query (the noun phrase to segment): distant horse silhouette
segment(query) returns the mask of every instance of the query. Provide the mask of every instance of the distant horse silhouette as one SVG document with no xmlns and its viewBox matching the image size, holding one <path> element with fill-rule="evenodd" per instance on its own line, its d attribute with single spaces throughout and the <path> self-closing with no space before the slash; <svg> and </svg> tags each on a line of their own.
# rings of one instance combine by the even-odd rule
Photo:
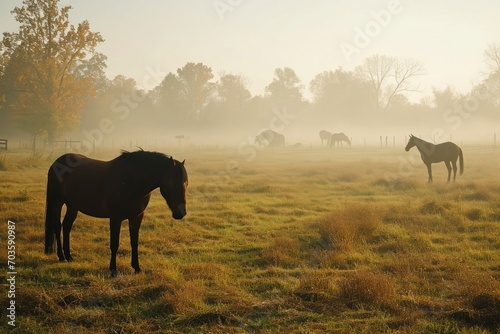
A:
<svg viewBox="0 0 500 334">
<path fill-rule="evenodd" d="M 330 146 L 330 142 L 332 134 L 328 131 L 324 130 L 321 130 L 319 133 L 319 134 L 321 141 L 321 145 L 323 148 L 323 143 L 326 139 L 326 144 L 328 148 Z"/>
<path fill-rule="evenodd" d="M 450 182 L 452 166 L 454 174 L 453 179 L 455 181 L 457 170 L 457 160 L 459 157 L 460 169 L 460 175 L 462 175 L 464 168 L 463 153 L 461 148 L 452 142 L 447 142 L 435 145 L 412 135 L 410 135 L 410 139 L 404 150 L 409 151 L 412 147 L 416 146 L 421 155 L 421 159 L 427 167 L 429 176 L 428 183 L 433 182 L 431 164 L 433 163 L 444 162 L 448 170 L 448 177 L 447 182 Z"/>
<path fill-rule="evenodd" d="M 331 135 L 330 147 L 334 147 L 336 142 L 339 147 L 343 147 L 343 146 L 342 142 L 346 142 L 347 144 L 351 145 L 351 142 L 347 136 L 343 133 L 335 133 Z"/>
<path fill-rule="evenodd" d="M 255 139 L 255 143 L 261 145 L 266 145 L 269 147 L 284 147 L 285 145 L 285 139 L 284 135 L 278 133 L 272 130 L 266 130 L 257 135 Z"/>
<path fill-rule="evenodd" d="M 171 211 L 174 219 L 182 219 L 186 214 L 186 199 L 185 195 L 188 179 L 184 164 L 162 153 L 142 151 L 124 152 L 116 158 L 110 161 L 95 160 L 82 155 L 70 153 L 61 156 L 49 167 L 46 200 L 45 242 L 45 254 L 53 253 L 55 235 L 59 260 L 73 261 L 70 251 L 70 231 L 79 211 L 90 216 L 102 218 L 110 218 L 110 240 L 111 258 L 109 268 L 113 277 L 117 275 L 116 264 L 116 256 L 119 245 L 120 228 L 123 220 L 128 219 L 132 254 L 131 264 L 137 274 L 141 271 L 138 259 L 138 235 L 143 216 L 153 190 L 159 188 Z M 63 235 L 63 243 L 61 243 L 61 208 L 66 204 L 66 213 L 62 223 Z"/>
</svg>

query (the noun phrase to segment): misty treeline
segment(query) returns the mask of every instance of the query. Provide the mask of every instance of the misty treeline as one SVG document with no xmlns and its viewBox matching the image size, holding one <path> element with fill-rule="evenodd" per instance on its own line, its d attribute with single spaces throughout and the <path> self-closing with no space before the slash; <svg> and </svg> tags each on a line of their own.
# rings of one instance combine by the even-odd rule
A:
<svg viewBox="0 0 500 334">
<path fill-rule="evenodd" d="M 269 74 L 269 83 L 260 95 L 252 95 L 249 89 L 250 81 L 242 74 L 214 73 L 209 64 L 189 62 L 174 72 L 152 75 L 145 70 L 143 83 L 119 74 L 111 80 L 105 76 L 106 56 L 95 50 L 104 40 L 100 33 L 91 31 L 89 22 L 85 21 L 75 26 L 69 23 L 70 6 L 61 7 L 58 0 L 24 0 L 21 8 L 16 7 L 12 13 L 21 26 L 17 33 L 5 32 L 0 45 L 0 133 L 12 133 L 18 129 L 33 136 L 50 140 L 92 129 L 123 136 L 132 131 L 146 132 L 152 131 L 176 134 L 188 131 L 203 133 L 233 131 L 271 127 L 270 121 L 278 116 L 286 123 L 290 119 L 313 127 L 333 129 L 339 124 L 353 124 L 359 127 L 414 125 L 419 126 L 445 123 L 450 129 L 474 115 L 474 120 L 498 121 L 500 117 L 500 44 L 491 43 L 484 52 L 484 60 L 489 69 L 484 81 L 476 85 L 468 93 L 459 93 L 450 86 L 443 89 L 433 88 L 432 95 L 413 101 L 409 97 L 419 91 L 419 80 L 425 73 L 424 65 L 411 58 L 401 58 L 384 55 L 370 55 L 353 70 L 347 71 L 340 67 L 319 73 L 308 83 L 303 82 L 291 67 L 282 67 Z M 149 70 L 158 68 L 152 65 Z"/>
</svg>

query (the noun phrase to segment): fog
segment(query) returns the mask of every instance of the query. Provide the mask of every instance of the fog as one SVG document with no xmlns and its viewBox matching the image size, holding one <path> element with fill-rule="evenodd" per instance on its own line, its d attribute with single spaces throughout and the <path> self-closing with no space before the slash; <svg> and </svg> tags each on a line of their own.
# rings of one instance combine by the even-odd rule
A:
<svg viewBox="0 0 500 334">
<path fill-rule="evenodd" d="M 352 139 L 353 147 L 378 146 L 397 141 L 398 145 L 411 133 L 436 141 L 450 140 L 489 145 L 500 124 L 500 75 L 487 51 L 492 48 L 500 50 L 498 41 L 500 2 L 480 6 L 471 1 L 414 2 L 398 0 L 342 2 L 307 1 L 240 1 L 212 0 L 194 4 L 178 1 L 90 1 L 80 2 L 64 0 L 59 5 L 71 5 L 70 20 L 74 24 L 88 19 L 92 30 L 100 33 L 105 40 L 96 50 L 107 57 L 105 69 L 95 95 L 86 99 L 77 126 L 58 135 L 58 140 L 86 141 L 98 146 L 120 148 L 184 145 L 219 145 L 236 147 L 251 143 L 257 134 L 268 128 L 285 135 L 287 148 L 298 144 L 308 147 L 321 145 L 318 131 L 342 132 Z M 15 111 L 0 109 L 0 137 L 29 142 L 31 134 L 17 126 Z M 10 13 L 14 6 L 22 6 L 22 0 L 0 3 L 2 31 L 16 31 L 18 26 Z M 201 76 L 202 71 L 210 72 L 205 81 L 189 82 L 189 75 Z M 36 140 L 44 140 L 41 132 Z"/>
</svg>

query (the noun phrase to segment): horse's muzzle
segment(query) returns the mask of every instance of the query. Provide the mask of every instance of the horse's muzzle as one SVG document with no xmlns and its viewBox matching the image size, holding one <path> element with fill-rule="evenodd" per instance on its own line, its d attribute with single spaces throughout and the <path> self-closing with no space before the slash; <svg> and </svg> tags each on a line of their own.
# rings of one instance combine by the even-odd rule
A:
<svg viewBox="0 0 500 334">
<path fill-rule="evenodd" d="M 182 203 L 178 205 L 178 210 L 173 211 L 172 214 L 173 218 L 177 220 L 179 220 L 183 218 L 186 214 L 185 203 Z"/>
</svg>

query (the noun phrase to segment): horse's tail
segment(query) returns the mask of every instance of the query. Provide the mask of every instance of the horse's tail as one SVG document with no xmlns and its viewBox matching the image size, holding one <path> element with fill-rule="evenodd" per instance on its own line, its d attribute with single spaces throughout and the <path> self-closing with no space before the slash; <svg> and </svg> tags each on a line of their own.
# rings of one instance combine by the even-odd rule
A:
<svg viewBox="0 0 500 334">
<path fill-rule="evenodd" d="M 460 175 L 462 175 L 464 171 L 464 164 L 463 153 L 461 148 L 459 148 L 459 157 L 460 171 Z"/>
</svg>

